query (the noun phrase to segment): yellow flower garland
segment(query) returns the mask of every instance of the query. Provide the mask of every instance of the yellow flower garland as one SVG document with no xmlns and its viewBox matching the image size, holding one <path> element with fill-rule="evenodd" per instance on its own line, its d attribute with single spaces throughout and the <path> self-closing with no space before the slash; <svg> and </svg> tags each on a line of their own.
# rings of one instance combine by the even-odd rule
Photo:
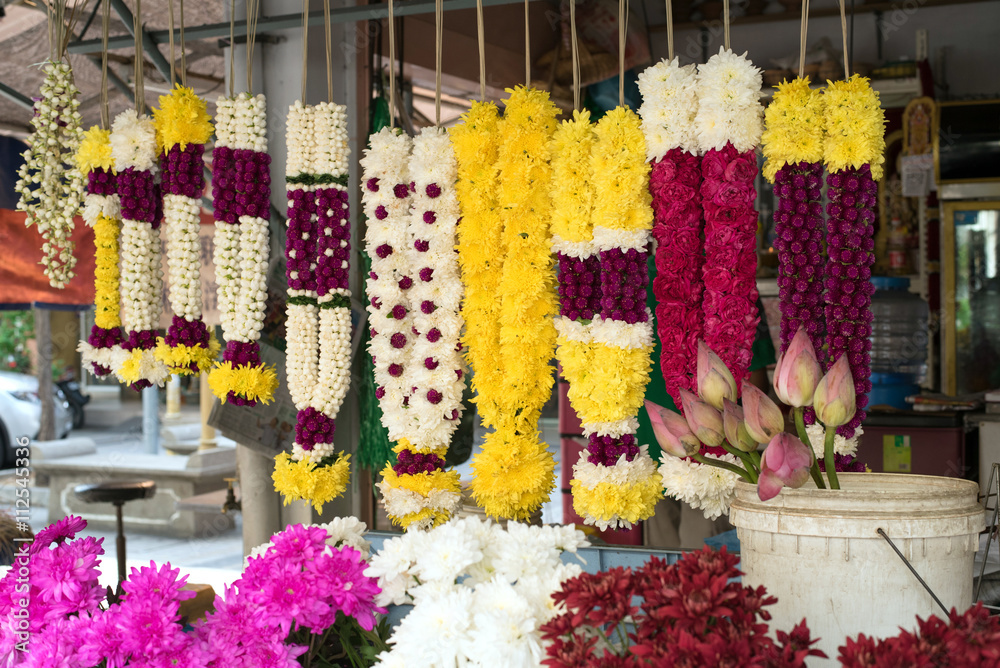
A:
<svg viewBox="0 0 1000 668">
<path fill-rule="evenodd" d="M 289 453 L 283 452 L 276 457 L 276 465 L 272 477 L 275 489 L 283 496 L 285 506 L 296 500 L 308 500 L 318 513 L 322 513 L 323 505 L 343 494 L 350 480 L 350 454 L 338 453 L 336 461 L 329 465 L 319 466 L 307 459 L 296 461 L 292 459 Z"/>
<path fill-rule="evenodd" d="M 110 142 L 110 130 L 102 129 L 96 125 L 83 133 L 83 138 L 75 157 L 77 168 L 80 173 L 85 175 L 97 169 L 102 169 L 113 172 L 114 162 Z"/>
<path fill-rule="evenodd" d="M 168 345 L 163 337 L 158 337 L 155 352 L 155 357 L 169 367 L 173 373 L 184 375 L 191 375 L 195 373 L 191 370 L 190 365 L 195 364 L 200 372 L 206 372 L 210 370 L 220 351 L 221 346 L 214 334 L 210 333 L 209 343 L 207 348 L 201 345 L 191 346 L 180 344 L 172 347 Z"/>
<path fill-rule="evenodd" d="M 592 152 L 592 167 L 595 193 L 593 217 L 593 226 L 624 231 L 650 230 L 653 222 L 652 199 L 648 189 L 650 166 L 645 160 L 645 141 L 639 116 L 628 108 L 618 107 L 601 118 L 595 129 L 597 139 Z"/>
<path fill-rule="evenodd" d="M 476 374 L 487 367 L 475 367 L 476 356 L 497 371 L 496 377 L 480 378 L 476 384 L 481 408 L 488 402 L 485 413 L 496 412 L 490 422 L 496 430 L 487 435 L 482 453 L 474 457 L 472 491 L 477 501 L 490 516 L 526 519 L 541 506 L 554 486 L 554 461 L 537 430 L 537 422 L 554 380 L 549 363 L 553 355 L 556 337 L 552 317 L 556 310 L 553 264 L 549 246 L 549 217 L 552 209 L 548 189 L 551 173 L 548 144 L 555 128 L 557 111 L 545 92 L 519 87 L 509 91 L 504 118 L 496 128 L 499 218 L 503 228 L 499 249 L 492 234 L 493 250 L 505 251 L 503 255 L 483 255 L 478 259 L 488 267 L 487 277 L 495 281 L 497 260 L 503 260 L 498 283 L 492 296 L 484 292 L 484 276 L 463 277 L 468 291 L 492 303 L 465 313 L 469 332 L 482 332 L 488 337 L 466 336 L 470 347 L 483 347 L 481 352 L 470 355 Z M 496 223 L 496 215 L 482 209 L 483 199 L 468 200 L 469 184 L 460 185 L 469 172 L 469 155 L 459 141 L 455 148 L 460 167 L 459 199 L 463 206 L 463 217 L 471 214 L 482 223 Z M 498 314 L 499 332 L 480 320 L 485 313 Z M 481 133 L 488 124 L 488 110 L 483 114 L 484 126 L 469 128 L 469 134 Z M 460 254 L 463 241 L 472 242 L 460 228 Z"/>
<path fill-rule="evenodd" d="M 632 524 L 647 519 L 653 515 L 656 504 L 663 496 L 662 475 L 654 468 L 652 474 L 632 485 L 622 485 L 609 482 L 602 482 L 590 489 L 576 479 L 571 480 L 571 487 L 575 511 L 582 516 L 589 516 L 607 522 L 617 517 Z"/>
<path fill-rule="evenodd" d="M 823 160 L 824 146 L 824 113 L 825 97 L 820 89 L 810 89 L 810 79 L 806 77 L 779 84 L 771 102 L 765 110 L 765 129 L 762 135 L 761 143 L 765 160 L 762 174 L 773 184 L 777 172 L 787 164 L 814 163 Z"/>
<path fill-rule="evenodd" d="M 160 109 L 153 109 L 153 115 L 157 141 L 161 152 L 169 151 L 174 145 L 179 144 L 182 151 L 190 144 L 206 144 L 213 134 L 213 127 L 205 101 L 198 97 L 191 88 L 187 88 L 178 84 L 168 95 L 159 97 Z"/>
<path fill-rule="evenodd" d="M 217 362 L 208 377 L 208 382 L 211 390 L 224 404 L 227 400 L 228 395 L 231 391 L 236 395 L 244 397 L 248 400 L 259 401 L 266 404 L 273 400 L 273 395 L 279 384 L 274 366 L 263 365 L 258 367 L 246 366 L 234 367 L 230 361 Z"/>
<path fill-rule="evenodd" d="M 120 311 L 119 276 L 119 249 L 118 238 L 120 230 L 120 221 L 101 214 L 97 218 L 94 226 L 95 246 L 95 324 L 102 329 L 113 329 L 121 326 Z"/>
<path fill-rule="evenodd" d="M 592 183 L 591 152 L 596 139 L 589 111 L 574 111 L 573 118 L 560 123 L 553 136 L 551 152 L 552 176 L 552 214 L 551 231 L 553 236 L 568 242 L 587 242 L 593 240 L 592 221 L 594 194 Z"/>
<path fill-rule="evenodd" d="M 826 135 L 823 158 L 829 171 L 834 172 L 850 167 L 857 169 L 868 163 L 871 168 L 872 177 L 876 182 L 882 178 L 885 148 L 884 133 L 885 120 L 878 93 L 871 88 L 869 79 L 855 74 L 846 81 L 829 82 L 825 94 L 825 123 Z"/>
</svg>

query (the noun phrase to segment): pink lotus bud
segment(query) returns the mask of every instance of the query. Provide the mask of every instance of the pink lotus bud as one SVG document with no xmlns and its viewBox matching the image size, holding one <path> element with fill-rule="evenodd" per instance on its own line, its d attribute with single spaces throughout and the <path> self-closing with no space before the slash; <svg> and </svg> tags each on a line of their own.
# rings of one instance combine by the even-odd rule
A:
<svg viewBox="0 0 1000 668">
<path fill-rule="evenodd" d="M 855 386 L 848 360 L 846 355 L 842 355 L 819 382 L 814 395 L 813 403 L 818 419 L 825 425 L 829 427 L 838 427 L 848 422 L 853 418 L 856 411 L 856 403 Z"/>
<path fill-rule="evenodd" d="M 697 355 L 697 383 L 698 393 L 703 400 L 718 410 L 723 410 L 723 400 L 735 401 L 737 397 L 737 386 L 734 378 L 724 362 L 707 345 L 704 341 L 699 340 Z"/>
<path fill-rule="evenodd" d="M 687 423 L 694 434 L 704 444 L 713 447 L 719 447 L 724 440 L 724 427 L 721 413 L 713 407 L 686 389 L 680 389 L 683 410 Z"/>
<path fill-rule="evenodd" d="M 744 420 L 744 411 L 740 406 L 727 399 L 724 402 L 723 418 L 724 430 L 726 438 L 732 446 L 742 451 L 747 452 L 756 450 L 758 445 L 748 434 Z"/>
<path fill-rule="evenodd" d="M 801 407 L 810 405 L 817 385 L 822 375 L 822 371 L 818 361 L 812 344 L 804 328 L 800 327 L 785 353 L 779 357 L 774 374 L 774 388 L 779 400 L 792 407 Z"/>
<path fill-rule="evenodd" d="M 750 437 L 759 443 L 768 443 L 777 435 L 784 431 L 784 418 L 780 409 L 771 399 L 752 383 L 744 381 L 742 385 L 743 405 L 746 429 Z"/>
<path fill-rule="evenodd" d="M 782 431 L 771 441 L 761 456 L 761 469 L 758 481 L 758 496 L 764 502 L 777 495 L 785 485 L 794 488 L 802 487 L 809 478 L 813 459 L 813 451 L 794 435 Z"/>
<path fill-rule="evenodd" d="M 647 400 L 645 406 L 651 422 L 654 433 L 660 446 L 663 451 L 675 457 L 681 458 L 697 454 L 701 447 L 701 443 L 691 430 L 686 420 L 679 414 Z"/>
</svg>

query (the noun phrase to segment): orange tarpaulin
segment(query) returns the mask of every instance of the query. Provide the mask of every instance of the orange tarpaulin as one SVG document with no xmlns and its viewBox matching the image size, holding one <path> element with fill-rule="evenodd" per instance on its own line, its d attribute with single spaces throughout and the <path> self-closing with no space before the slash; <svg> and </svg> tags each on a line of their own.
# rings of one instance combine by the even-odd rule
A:
<svg viewBox="0 0 1000 668">
<path fill-rule="evenodd" d="M 27 228 L 24 223 L 26 215 L 22 212 L 0 209 L 0 309 L 29 308 L 34 305 L 56 307 L 82 308 L 93 304 L 94 296 L 95 249 L 93 230 L 84 223 L 81 217 L 76 217 L 72 238 L 77 262 L 74 269 L 75 274 L 65 289 L 56 289 L 50 286 L 42 266 L 41 236 L 35 227 Z"/>
</svg>

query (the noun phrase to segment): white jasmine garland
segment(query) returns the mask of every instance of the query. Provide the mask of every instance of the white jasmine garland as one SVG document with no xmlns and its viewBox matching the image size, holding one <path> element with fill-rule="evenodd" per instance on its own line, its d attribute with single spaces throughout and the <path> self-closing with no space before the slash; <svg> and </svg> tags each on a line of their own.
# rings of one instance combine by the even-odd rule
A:
<svg viewBox="0 0 1000 668">
<path fill-rule="evenodd" d="M 240 216 L 239 222 L 240 238 L 239 252 L 240 282 L 236 300 L 236 309 L 232 323 L 233 330 L 226 338 L 246 342 L 251 342 L 259 340 L 262 329 L 267 294 L 266 289 L 266 279 L 269 251 L 269 243 L 268 220 L 251 216 Z"/>
<path fill-rule="evenodd" d="M 735 485 L 739 478 L 737 474 L 715 466 L 707 465 L 663 454 L 659 468 L 666 496 L 686 502 L 693 508 L 702 510 L 707 519 L 714 520 L 724 514 L 728 514 L 730 505 L 735 495 Z M 739 465 L 735 457 L 728 454 L 717 456 L 706 453 L 705 457 Z"/>
<path fill-rule="evenodd" d="M 297 410 L 305 410 L 309 405 L 318 383 L 319 371 L 318 351 L 319 347 L 319 307 L 315 304 L 305 304 L 289 303 L 286 307 L 286 380 L 291 397 Z"/>
<path fill-rule="evenodd" d="M 160 261 L 160 241 L 158 232 L 148 223 L 124 219 L 120 238 L 121 258 L 121 274 L 120 287 L 122 298 L 122 318 L 125 331 L 138 331 L 151 330 L 157 327 L 161 310 L 162 272 Z"/>
<path fill-rule="evenodd" d="M 47 62 L 44 67 L 45 75 L 41 89 L 41 99 L 34 104 L 35 113 L 31 121 L 33 132 L 27 139 L 28 149 L 23 153 L 24 162 L 19 169 L 15 190 L 19 196 L 17 209 L 26 213 L 26 225 L 36 227 L 42 236 L 43 272 L 52 287 L 63 289 L 73 276 L 76 262 L 71 237 L 74 217 L 84 196 L 84 176 L 74 167 L 74 158 L 83 136 L 80 121 L 78 91 L 73 82 L 70 64 L 62 62 Z"/>
<path fill-rule="evenodd" d="M 314 388 L 312 406 L 332 419 L 336 417 L 349 388 L 350 374 L 350 352 L 351 320 L 350 309 L 345 307 L 320 308 L 319 319 L 319 352 L 318 381 Z M 337 289 L 336 293 L 349 297 L 349 291 Z M 324 298 L 320 298 L 321 305 Z"/>
<path fill-rule="evenodd" d="M 200 261 L 200 205 L 198 201 L 183 195 L 165 194 L 163 207 L 164 211 L 164 224 L 166 228 L 168 269 L 170 279 L 168 292 L 171 306 L 175 314 L 179 315 L 190 321 L 201 319 L 202 312 L 201 270 Z"/>
<path fill-rule="evenodd" d="M 668 151 L 677 148 L 696 154 L 699 148 L 695 125 L 695 115 L 698 109 L 697 71 L 694 64 L 681 67 L 676 56 L 672 61 L 662 60 L 643 71 L 638 78 L 638 85 L 643 101 L 638 111 L 642 119 L 642 127 L 646 142 L 648 161 L 661 160 Z"/>
<path fill-rule="evenodd" d="M 217 297 L 223 331 L 227 339 L 234 332 L 238 294 L 240 289 L 239 250 L 240 231 L 238 226 L 226 223 L 218 222 L 215 227 L 214 238 L 214 253 L 213 258 L 217 288 Z"/>
<path fill-rule="evenodd" d="M 700 151 L 705 152 L 713 149 L 720 150 L 729 142 L 741 153 L 754 148 L 759 142 L 763 129 L 763 109 L 759 99 L 762 82 L 761 72 L 746 57 L 746 53 L 739 55 L 720 47 L 719 53 L 711 57 L 708 62 L 699 66 L 697 82 L 698 96 L 698 110 L 695 121 Z"/>
</svg>

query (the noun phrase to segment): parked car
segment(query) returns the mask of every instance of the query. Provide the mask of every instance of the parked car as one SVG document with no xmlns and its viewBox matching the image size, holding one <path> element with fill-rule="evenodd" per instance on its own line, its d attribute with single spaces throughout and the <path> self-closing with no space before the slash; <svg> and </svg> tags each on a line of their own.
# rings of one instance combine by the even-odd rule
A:
<svg viewBox="0 0 1000 668">
<path fill-rule="evenodd" d="M 38 382 L 36 377 L 12 372 L 0 372 L 0 456 L 3 466 L 8 467 L 13 465 L 13 452 L 19 438 L 26 437 L 33 440 L 37 438 L 40 429 L 41 403 L 38 394 Z M 58 438 L 65 438 L 72 430 L 73 418 L 69 404 L 61 389 L 54 385 L 53 389 L 55 408 L 56 433 Z"/>
</svg>

